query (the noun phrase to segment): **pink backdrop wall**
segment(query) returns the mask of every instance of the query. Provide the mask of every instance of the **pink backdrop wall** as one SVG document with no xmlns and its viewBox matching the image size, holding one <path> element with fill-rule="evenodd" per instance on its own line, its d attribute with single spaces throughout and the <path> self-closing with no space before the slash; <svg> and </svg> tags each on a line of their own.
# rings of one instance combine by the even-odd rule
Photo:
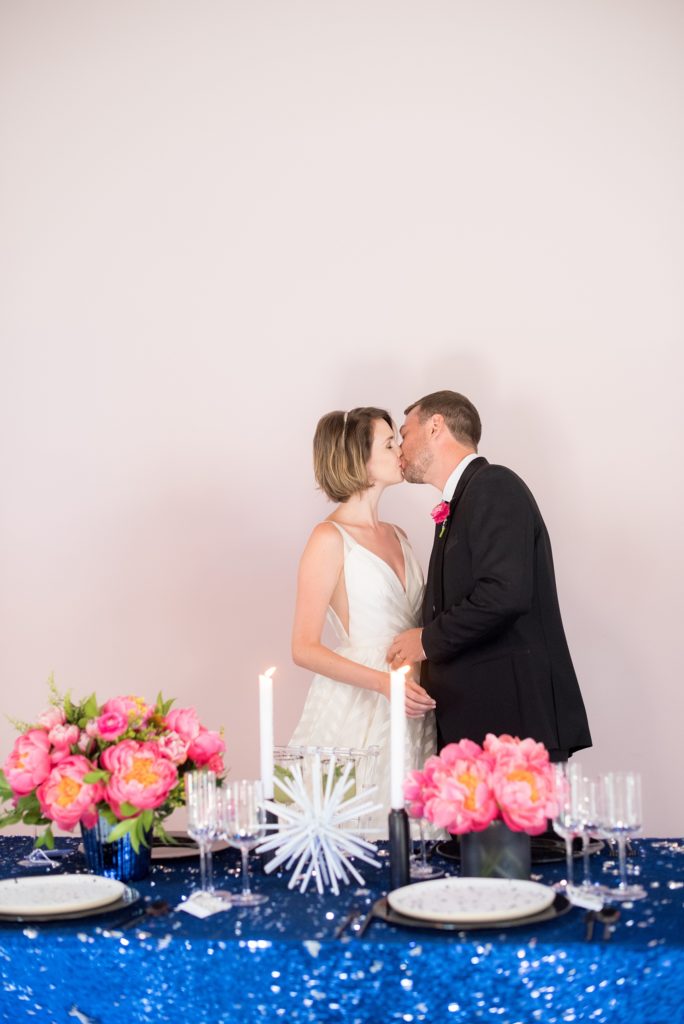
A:
<svg viewBox="0 0 684 1024">
<path fill-rule="evenodd" d="M 297 560 L 311 526 L 328 511 L 312 480 L 310 444 L 315 421 L 326 410 L 370 403 L 388 406 L 398 418 L 407 402 L 441 386 L 466 392 L 484 419 L 483 455 L 516 469 L 533 488 L 551 531 L 564 621 L 596 737 L 587 768 L 634 767 L 644 771 L 650 834 L 683 833 L 681 657 L 681 382 L 684 145 L 682 131 L 684 7 L 672 2 L 348 2 L 6 3 L 0 9 L 0 710 L 27 720 L 43 709 L 47 674 L 77 694 L 159 690 L 196 705 L 209 725 L 224 724 L 233 774 L 257 772 L 257 672 L 277 664 L 276 740 L 287 741 L 305 694 L 309 675 L 290 664 L 289 639 Z M 425 566 L 435 491 L 403 484 L 386 497 L 385 516 L 405 526 Z M 0 746 L 4 757 L 15 734 L 3 719 Z"/>
</svg>

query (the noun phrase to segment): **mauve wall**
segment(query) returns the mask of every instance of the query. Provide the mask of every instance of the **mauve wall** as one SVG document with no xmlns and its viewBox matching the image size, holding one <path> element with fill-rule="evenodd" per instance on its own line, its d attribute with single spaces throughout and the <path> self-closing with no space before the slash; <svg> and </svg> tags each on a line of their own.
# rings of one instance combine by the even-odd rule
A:
<svg viewBox="0 0 684 1024">
<path fill-rule="evenodd" d="M 535 492 L 552 535 L 562 610 L 596 741 L 587 768 L 634 767 L 645 773 L 648 833 L 682 835 L 682 533 L 681 529 L 684 7 L 677 2 L 435 2 L 91 2 L 4 3 L 0 9 L 0 340 L 0 708 L 11 716 L 31 720 L 44 706 L 47 674 L 75 693 L 164 692 L 197 705 L 206 723 L 225 726 L 233 774 L 257 772 L 257 672 L 277 664 L 276 740 L 287 741 L 308 685 L 308 674 L 290 663 L 289 640 L 297 559 L 311 527 L 329 509 L 311 481 L 310 441 L 317 418 L 327 410 L 369 403 L 388 406 L 398 418 L 407 402 L 441 386 L 464 391 L 477 403 L 484 421 L 483 454 L 520 472 Z M 386 496 L 385 516 L 405 526 L 424 566 L 429 552 L 433 489 L 403 485 Z M 15 733 L 1 721 L 0 750 L 7 753 Z"/>
</svg>

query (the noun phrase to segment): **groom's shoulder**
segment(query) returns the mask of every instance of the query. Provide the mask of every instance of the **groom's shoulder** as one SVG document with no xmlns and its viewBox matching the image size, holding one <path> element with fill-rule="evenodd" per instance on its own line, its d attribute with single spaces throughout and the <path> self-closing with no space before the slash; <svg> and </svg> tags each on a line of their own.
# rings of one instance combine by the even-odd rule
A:
<svg viewBox="0 0 684 1024">
<path fill-rule="evenodd" d="M 471 488 L 473 493 L 494 491 L 511 493 L 520 492 L 529 493 L 529 489 L 521 477 L 508 467 L 492 463 L 486 463 L 472 479 Z"/>
</svg>

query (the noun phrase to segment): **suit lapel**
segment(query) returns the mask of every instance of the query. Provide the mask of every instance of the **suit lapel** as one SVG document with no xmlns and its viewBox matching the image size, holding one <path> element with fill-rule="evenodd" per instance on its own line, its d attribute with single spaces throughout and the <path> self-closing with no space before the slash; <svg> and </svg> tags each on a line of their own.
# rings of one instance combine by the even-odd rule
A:
<svg viewBox="0 0 684 1024">
<path fill-rule="evenodd" d="M 434 618 L 433 610 L 433 606 L 435 602 L 435 571 L 438 549 L 438 536 L 441 529 L 441 524 L 436 524 L 429 564 L 423 603 L 422 616 L 422 620 L 424 624 L 429 623 Z"/>
<path fill-rule="evenodd" d="M 430 621 L 443 610 L 444 599 L 443 592 L 443 575 L 444 555 L 446 544 L 456 513 L 457 506 L 471 481 L 488 463 L 484 457 L 479 457 L 471 462 L 466 468 L 459 479 L 455 492 L 450 503 L 451 512 L 446 524 L 446 528 L 443 535 L 439 537 L 440 526 L 436 531 L 430 563 L 429 580 L 432 576 L 432 605 L 435 609 L 433 614 L 432 608 L 428 609 L 431 615 Z"/>
</svg>

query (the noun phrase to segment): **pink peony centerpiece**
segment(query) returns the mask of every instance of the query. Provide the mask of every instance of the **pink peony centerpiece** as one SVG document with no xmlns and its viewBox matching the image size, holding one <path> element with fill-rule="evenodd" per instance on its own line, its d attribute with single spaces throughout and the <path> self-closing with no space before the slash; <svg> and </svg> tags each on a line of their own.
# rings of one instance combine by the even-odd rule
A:
<svg viewBox="0 0 684 1024">
<path fill-rule="evenodd" d="M 488 734 L 482 746 L 467 739 L 445 746 L 439 754 L 428 758 L 422 770 L 413 771 L 406 777 L 404 793 L 412 816 L 425 818 L 436 826 L 459 835 L 483 830 L 500 817 L 511 830 L 537 835 L 545 831 L 548 819 L 555 815 L 554 776 L 546 747 L 532 739 Z"/>
<path fill-rule="evenodd" d="M 41 715 L 35 725 L 24 726 L 0 772 L 0 800 L 11 801 L 11 807 L 0 819 L 0 827 L 20 822 L 46 826 L 35 845 L 53 847 L 52 824 L 69 831 L 79 824 L 91 829 L 101 816 L 112 827 L 107 840 L 113 842 L 128 834 L 136 852 L 152 830 L 157 838 L 167 838 L 162 821 L 184 802 L 184 773 L 205 767 L 222 776 L 225 745 L 221 735 L 202 726 L 194 708 L 173 709 L 160 693 L 154 705 L 135 695 L 116 697 L 99 706 L 94 694 L 79 703 L 58 694 L 51 681 L 51 707 Z"/>
</svg>

